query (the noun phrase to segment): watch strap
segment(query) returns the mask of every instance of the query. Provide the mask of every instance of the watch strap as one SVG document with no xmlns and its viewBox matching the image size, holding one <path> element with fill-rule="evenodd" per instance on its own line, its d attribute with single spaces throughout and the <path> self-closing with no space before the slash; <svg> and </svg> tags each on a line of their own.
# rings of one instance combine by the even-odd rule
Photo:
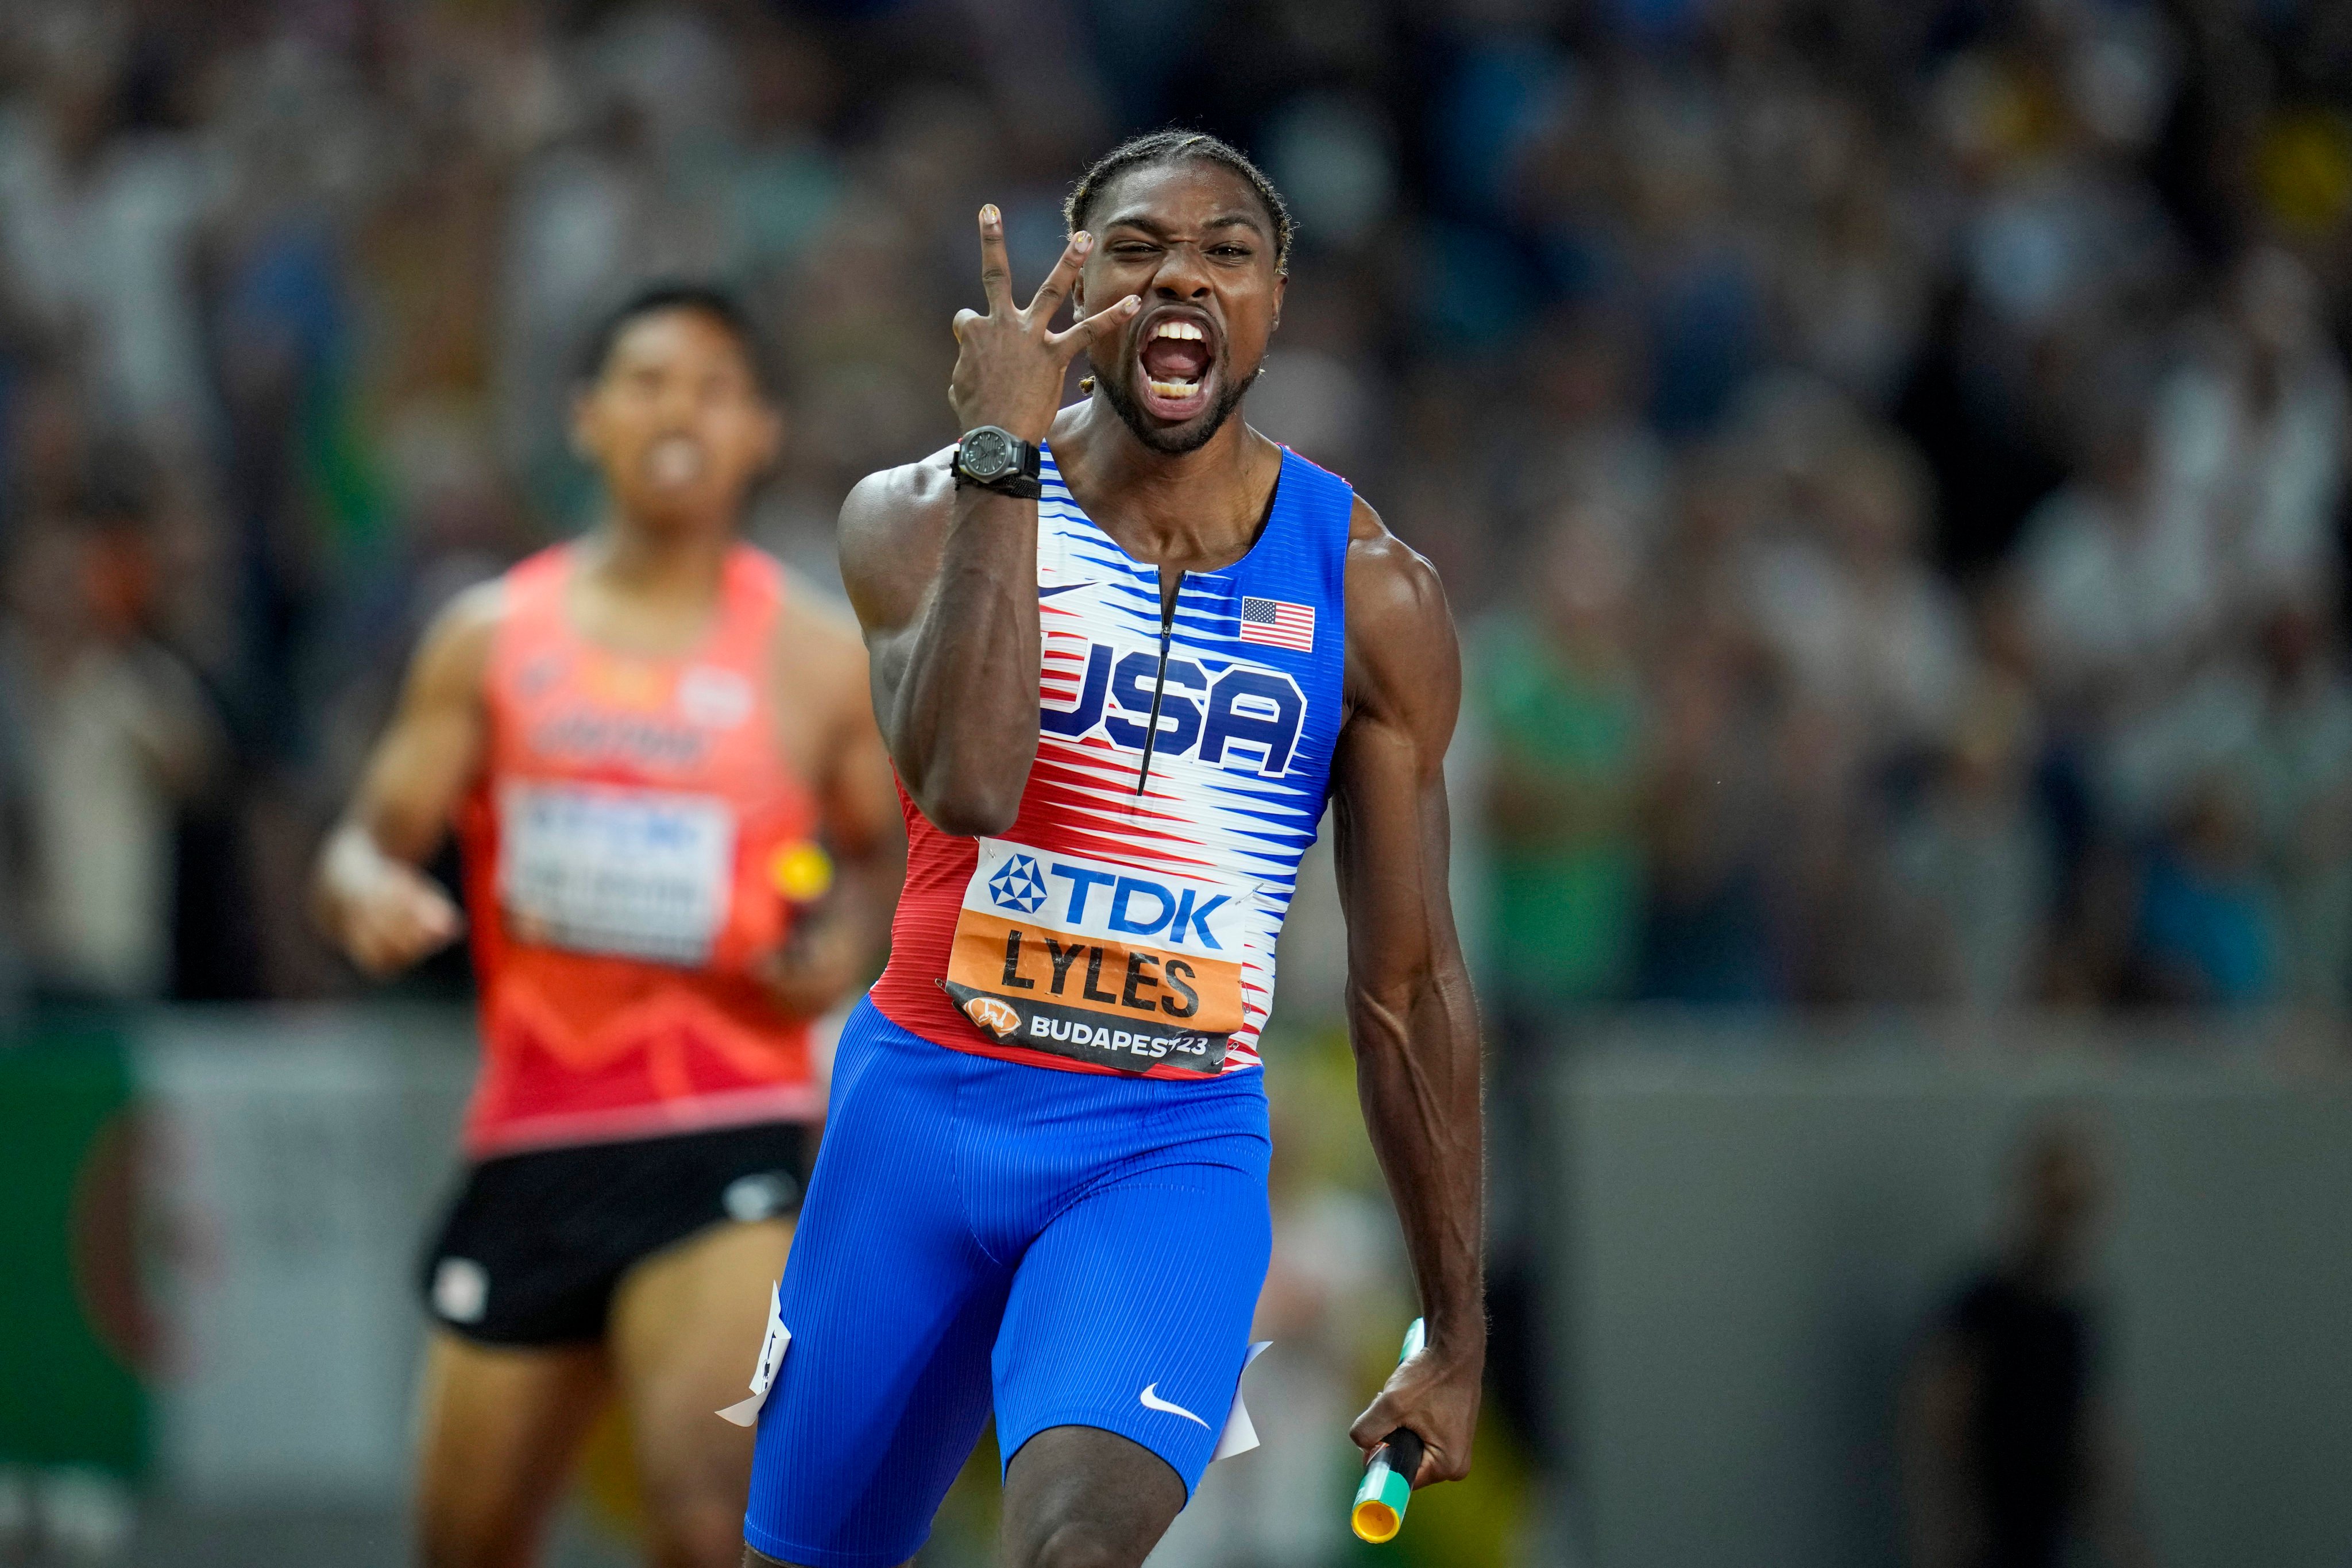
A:
<svg viewBox="0 0 2352 1568">
<path fill-rule="evenodd" d="M 970 485 L 1017 499 L 1035 500 L 1042 495 L 1042 449 L 1038 444 L 1026 441 L 993 426 L 984 426 L 1009 440 L 1018 457 L 1019 466 L 995 477 L 984 478 L 970 473 L 962 464 L 963 443 L 974 432 L 968 432 L 959 439 L 951 467 L 956 487 Z"/>
</svg>

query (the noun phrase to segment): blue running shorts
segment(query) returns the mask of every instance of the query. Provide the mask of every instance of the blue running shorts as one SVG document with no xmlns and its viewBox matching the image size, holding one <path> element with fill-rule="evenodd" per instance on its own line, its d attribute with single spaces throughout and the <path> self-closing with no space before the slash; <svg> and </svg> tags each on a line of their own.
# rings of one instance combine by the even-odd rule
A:
<svg viewBox="0 0 2352 1568">
<path fill-rule="evenodd" d="M 894 1568 L 919 1550 L 940 1501 L 970 1454 L 992 1405 L 1005 1464 L 1038 1431 L 1071 1424 L 1123 1435 L 1163 1458 L 1192 1489 L 1211 1459 L 1234 1398 L 1270 1252 L 1267 1111 L 1258 1070 L 1193 1082 L 1068 1072 L 940 1047 L 892 1024 L 866 1001 L 841 1035 L 824 1137 L 781 1289 L 781 1316 L 792 1336 L 761 1414 L 744 1534 L 757 1551 L 803 1568 Z"/>
</svg>

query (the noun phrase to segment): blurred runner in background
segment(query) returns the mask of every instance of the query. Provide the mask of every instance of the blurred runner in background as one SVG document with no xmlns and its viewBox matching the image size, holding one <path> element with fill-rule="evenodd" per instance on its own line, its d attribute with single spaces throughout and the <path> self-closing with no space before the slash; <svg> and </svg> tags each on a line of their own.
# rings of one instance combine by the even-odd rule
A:
<svg viewBox="0 0 2352 1568">
<path fill-rule="evenodd" d="M 420 1525 L 424 1559 L 434 1565 L 528 1563 L 583 1433 L 611 1394 L 626 1406 L 656 1563 L 730 1564 L 738 1557 L 751 1436 L 712 1414 L 740 1395 L 790 1238 L 824 1101 L 810 1062 L 809 1023 L 870 973 L 885 937 L 899 843 L 889 771 L 870 712 L 865 651 L 855 622 L 734 535 L 748 493 L 779 451 L 782 426 L 755 333 L 730 297 L 694 287 L 663 287 L 635 296 L 597 332 L 573 415 L 576 446 L 600 470 L 609 502 L 601 525 L 453 601 L 418 650 L 403 701 L 318 869 L 320 919 L 362 969 L 389 974 L 452 942 L 471 922 L 487 1058 L 464 1129 L 469 1169 L 425 1265 L 424 1289 L 436 1321 L 422 1395 Z M 454 821 L 465 850 L 467 914 L 420 869 Z"/>
</svg>

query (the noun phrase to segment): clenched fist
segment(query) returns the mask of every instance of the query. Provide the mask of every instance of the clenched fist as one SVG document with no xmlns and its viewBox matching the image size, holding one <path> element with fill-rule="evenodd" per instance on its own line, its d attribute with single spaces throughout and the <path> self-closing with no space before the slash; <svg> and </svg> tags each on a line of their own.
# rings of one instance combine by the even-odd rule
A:
<svg viewBox="0 0 2352 1568">
<path fill-rule="evenodd" d="M 436 881 L 404 862 L 379 856 L 364 876 L 341 889 L 334 931 L 342 948 L 359 968 L 373 977 L 383 977 L 404 969 L 456 941 L 465 930 L 464 919 L 457 905 Z"/>
<path fill-rule="evenodd" d="M 1402 1362 L 1376 1399 L 1353 1425 L 1349 1438 L 1368 1456 L 1393 1430 L 1405 1426 L 1423 1439 L 1425 1454 L 1418 1473 L 1411 1480 L 1415 1489 L 1466 1476 L 1481 1400 L 1483 1345 L 1474 1353 L 1447 1355 L 1432 1346 Z"/>
</svg>

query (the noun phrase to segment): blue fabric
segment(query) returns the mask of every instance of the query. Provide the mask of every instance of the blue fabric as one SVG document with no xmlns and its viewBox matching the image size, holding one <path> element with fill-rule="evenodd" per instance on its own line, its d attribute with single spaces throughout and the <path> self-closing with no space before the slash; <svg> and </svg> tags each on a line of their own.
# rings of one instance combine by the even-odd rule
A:
<svg viewBox="0 0 2352 1568">
<path fill-rule="evenodd" d="M 761 1416 L 745 1534 L 761 1553 L 807 1568 L 893 1568 L 914 1554 L 993 1405 L 1005 1463 L 1039 1430 L 1075 1424 L 1119 1433 L 1161 1456 L 1192 1489 L 1209 1462 L 1235 1394 L 1272 1244 L 1266 1184 L 1270 1143 L 1261 1072 L 1181 1082 L 1055 1070 L 942 1049 L 891 1024 L 867 1002 L 847 1022 L 836 1057 L 829 1119 L 781 1290 L 782 1321 L 793 1335 Z"/>
<path fill-rule="evenodd" d="M 1168 652 L 1173 668 L 1192 668 L 1197 684 L 1174 683 L 1162 694 L 1162 739 L 1153 748 L 1164 778 L 1201 742 L 1202 717 L 1192 693 L 1236 665 L 1287 676 L 1298 691 L 1302 714 L 1287 759 L 1269 770 L 1262 752 L 1245 743 L 1229 746 L 1213 788 L 1224 805 L 1186 828 L 1204 835 L 1259 885 L 1260 904 L 1279 921 L 1295 889 L 1298 863 L 1316 837 L 1328 798 L 1330 772 L 1345 707 L 1345 576 L 1355 497 L 1347 482 L 1286 447 L 1267 526 L 1241 559 L 1218 572 L 1187 572 L 1179 583 Z M 1161 568 L 1132 558 L 1076 506 L 1048 448 L 1042 460 L 1040 529 L 1068 531 L 1070 560 L 1097 580 L 1102 605 L 1117 608 L 1124 621 L 1118 651 L 1158 650 L 1162 606 Z M 1250 640 L 1242 634 L 1244 600 L 1259 597 L 1313 610 L 1313 647 L 1306 651 Z M 1098 705 L 1089 713 L 1083 701 L 1078 711 L 1054 715 L 1055 732 L 1074 739 L 1098 732 L 1139 757 L 1142 725 Z"/>
</svg>

